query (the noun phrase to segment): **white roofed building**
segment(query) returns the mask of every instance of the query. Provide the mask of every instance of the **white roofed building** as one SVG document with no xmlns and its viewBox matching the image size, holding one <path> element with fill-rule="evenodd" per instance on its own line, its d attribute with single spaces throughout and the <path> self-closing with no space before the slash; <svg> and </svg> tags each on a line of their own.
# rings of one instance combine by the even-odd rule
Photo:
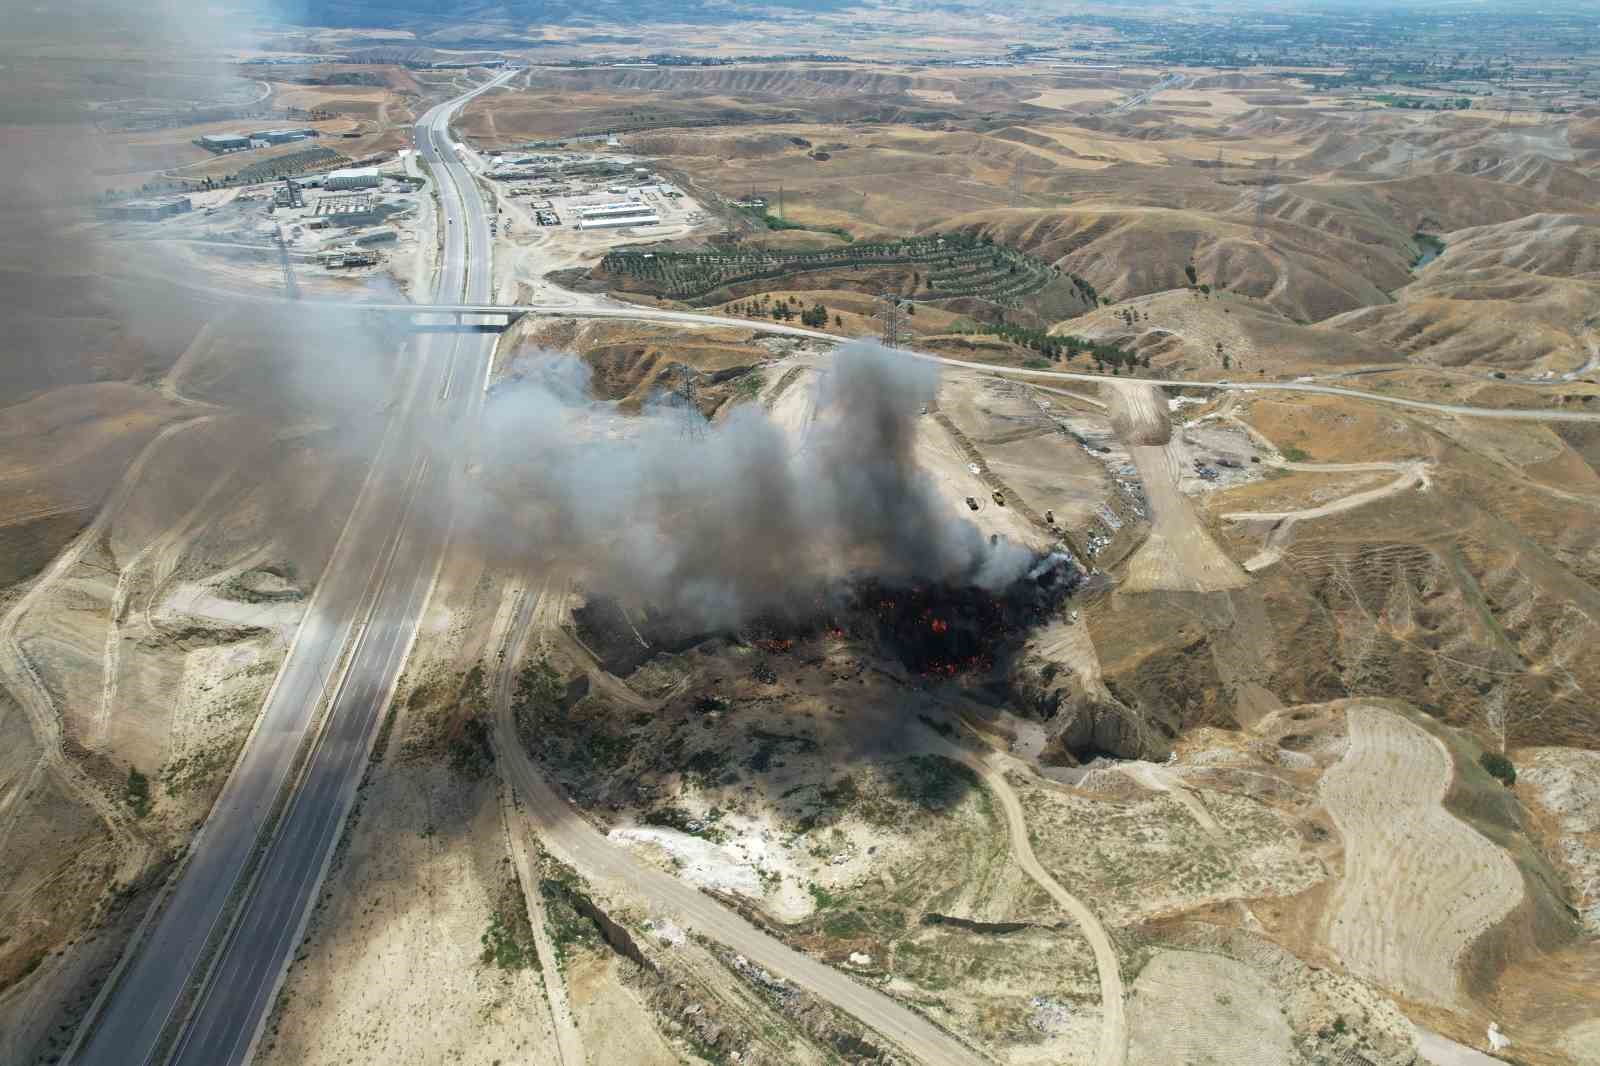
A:
<svg viewBox="0 0 1600 1066">
<path fill-rule="evenodd" d="M 378 167 L 359 167 L 331 171 L 324 177 L 323 187 L 332 190 L 374 188 L 381 186 L 382 180 Z"/>
</svg>

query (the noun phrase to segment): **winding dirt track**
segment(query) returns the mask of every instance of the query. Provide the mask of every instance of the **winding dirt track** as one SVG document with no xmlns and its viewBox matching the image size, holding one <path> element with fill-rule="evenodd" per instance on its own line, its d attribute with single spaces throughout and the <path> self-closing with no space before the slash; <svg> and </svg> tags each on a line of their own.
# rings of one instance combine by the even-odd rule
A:
<svg viewBox="0 0 1600 1066">
<path fill-rule="evenodd" d="M 131 826 L 127 812 L 108 800 L 102 791 L 74 764 L 65 759 L 62 749 L 62 724 L 53 699 L 19 645 L 15 634 L 21 621 L 53 585 L 77 565 L 86 550 L 99 541 L 110 523 L 120 512 L 155 455 L 171 436 L 211 421 L 211 416 L 199 416 L 166 427 L 140 452 L 88 527 L 52 562 L 0 621 L 0 678 L 28 715 L 42 755 L 26 785 L 17 791 L 17 796 L 32 790 L 44 773 L 54 774 L 67 791 L 101 816 L 119 846 L 118 878 L 131 879 L 144 865 L 146 850 Z M 8 838 L 23 807 L 15 803 L 0 823 L 0 846 Z"/>
<path fill-rule="evenodd" d="M 1084 903 L 1058 883 L 1042 866 L 1034 855 L 1020 802 L 1001 771 L 981 756 L 952 745 L 941 749 L 942 753 L 961 762 L 974 770 L 998 801 L 1007 821 L 1012 855 L 1024 872 L 1072 917 L 1091 946 L 1095 957 L 1102 1002 L 1102 1026 L 1094 1060 L 1095 1066 L 1124 1066 L 1128 1041 L 1128 1026 L 1125 1005 L 1125 994 L 1118 958 L 1109 936 L 1097 917 Z"/>
<path fill-rule="evenodd" d="M 1442 808 L 1454 772 L 1451 756 L 1441 741 L 1394 712 L 1356 703 L 1346 713 L 1350 744 L 1343 758 L 1324 775 L 1320 785 L 1322 799 L 1345 840 L 1345 870 L 1324 918 L 1324 940 L 1349 970 L 1407 998 L 1453 1008 L 1464 1005 L 1459 969 L 1461 957 L 1473 942 L 1521 901 L 1522 879 L 1507 853 Z"/>
<path fill-rule="evenodd" d="M 1397 470 L 1402 472 L 1395 480 L 1382 486 L 1348 495 L 1312 508 L 1282 512 L 1232 512 L 1221 515 L 1222 520 L 1265 527 L 1262 550 L 1243 564 L 1246 572 L 1253 573 L 1280 560 L 1283 548 L 1289 543 L 1296 525 L 1302 521 L 1318 519 L 1360 508 L 1412 489 L 1426 489 L 1429 485 L 1429 463 L 1417 461 L 1408 463 L 1307 464 L 1279 462 L 1271 465 L 1289 469 L 1328 473 Z"/>
</svg>

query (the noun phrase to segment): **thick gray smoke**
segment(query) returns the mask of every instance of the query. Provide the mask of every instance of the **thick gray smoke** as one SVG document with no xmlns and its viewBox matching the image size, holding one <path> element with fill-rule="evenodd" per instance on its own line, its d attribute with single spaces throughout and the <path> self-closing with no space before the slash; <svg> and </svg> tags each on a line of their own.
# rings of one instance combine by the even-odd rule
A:
<svg viewBox="0 0 1600 1066">
<path fill-rule="evenodd" d="M 492 552 L 573 563 L 591 588 L 687 616 L 707 626 L 733 626 L 759 613 L 804 611 L 831 582 L 859 573 L 890 582 L 948 581 L 997 587 L 1018 577 L 1032 553 L 1005 540 L 995 545 L 939 494 L 913 453 L 919 412 L 937 391 L 936 367 L 867 342 L 844 345 L 820 377 L 814 415 L 797 441 L 757 403 L 741 404 L 725 419 L 709 425 L 677 408 L 653 405 L 639 418 L 622 419 L 590 394 L 588 366 L 568 355 L 541 355 L 526 380 L 500 392 L 489 406 L 483 481 L 492 486 L 466 524 Z"/>
</svg>

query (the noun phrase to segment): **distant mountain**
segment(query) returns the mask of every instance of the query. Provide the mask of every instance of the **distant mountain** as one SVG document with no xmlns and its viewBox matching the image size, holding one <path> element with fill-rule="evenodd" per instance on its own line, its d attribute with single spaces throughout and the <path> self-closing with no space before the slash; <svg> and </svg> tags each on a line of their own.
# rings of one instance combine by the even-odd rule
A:
<svg viewBox="0 0 1600 1066">
<path fill-rule="evenodd" d="M 525 37 L 528 27 L 546 23 L 651 21 L 656 22 L 726 22 L 760 18 L 773 8 L 803 11 L 830 11 L 854 6 L 855 0 L 768 0 L 760 5 L 743 5 L 718 0 L 488 0 L 272 0 L 273 13 L 288 22 L 329 27 L 406 28 L 420 33 L 431 29 L 430 39 L 443 41 L 454 33 L 481 44 L 485 34 L 501 33 L 509 41 Z"/>
</svg>

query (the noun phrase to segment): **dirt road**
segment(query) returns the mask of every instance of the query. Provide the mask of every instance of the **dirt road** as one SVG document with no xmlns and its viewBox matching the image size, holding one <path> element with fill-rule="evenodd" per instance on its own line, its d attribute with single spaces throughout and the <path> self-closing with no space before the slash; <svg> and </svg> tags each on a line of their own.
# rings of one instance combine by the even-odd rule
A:
<svg viewBox="0 0 1600 1066">
<path fill-rule="evenodd" d="M 1358 703 L 1347 710 L 1349 745 L 1344 757 L 1325 774 L 1320 784 L 1321 797 L 1344 838 L 1345 869 L 1324 918 L 1323 939 L 1349 970 L 1405 997 L 1452 1008 L 1464 1004 L 1459 969 L 1462 955 L 1479 936 L 1520 902 L 1523 894 L 1521 876 L 1505 852 L 1445 810 L 1441 804 L 1452 781 L 1453 762 L 1443 743 L 1397 713 Z"/>
<path fill-rule="evenodd" d="M 1419 1027 L 1417 1028 L 1418 1046 L 1422 1061 L 1430 1066 L 1504 1066 L 1504 1061 Z"/>
<path fill-rule="evenodd" d="M 1227 556 L 1210 536 L 1190 501 L 1180 488 L 1183 460 L 1179 443 L 1173 439 L 1165 401 L 1153 385 L 1114 381 L 1110 408 L 1112 427 L 1127 446 L 1138 472 L 1149 506 L 1152 530 L 1130 560 L 1128 578 L 1122 587 L 1128 591 L 1218 591 L 1248 584 L 1247 574 Z"/>
<path fill-rule="evenodd" d="M 568 998 L 566 979 L 548 931 L 543 897 L 529 844 L 537 835 L 525 810 L 518 805 L 508 786 L 502 784 L 502 814 L 511 853 L 514 859 L 535 944 L 545 996 L 555 1034 L 559 1066 L 585 1066 L 588 1060 Z M 490 642 L 497 650 L 494 696 L 495 707 L 510 707 L 516 678 L 516 648 L 509 645 L 526 634 L 536 606 L 549 600 L 547 580 L 546 589 L 537 595 L 526 589 L 507 589 L 514 602 L 503 632 Z"/>
<path fill-rule="evenodd" d="M 1253 525 L 1263 529 L 1263 550 L 1244 563 L 1245 572 L 1253 573 L 1279 560 L 1283 549 L 1290 541 L 1298 522 L 1327 517 L 1363 507 L 1409 490 L 1428 489 L 1430 464 L 1420 461 L 1407 463 L 1366 463 L 1332 464 L 1278 463 L 1272 465 L 1295 470 L 1330 473 L 1361 472 L 1372 470 L 1399 470 L 1401 475 L 1388 484 L 1348 495 L 1312 508 L 1283 512 L 1232 512 L 1221 515 L 1223 521 Z"/>
<path fill-rule="evenodd" d="M 114 843 L 115 866 L 108 876 L 127 884 L 143 873 L 149 857 L 149 846 L 133 827 L 130 810 L 111 801 L 75 762 L 66 758 L 62 748 L 62 719 L 53 697 L 16 640 L 19 624 L 55 585 L 76 567 L 87 549 L 98 543 L 127 501 L 156 454 L 175 435 L 212 421 L 211 416 L 201 416 L 167 426 L 143 448 L 89 525 L 49 565 L 0 620 L 0 679 L 28 719 L 40 755 L 25 779 L 18 782 L 0 804 L 0 849 L 7 844 L 29 806 L 24 798 L 38 790 L 46 777 L 54 777 L 63 792 L 94 812 L 104 822 Z M 42 960 L 41 971 L 21 994 L 26 997 L 18 1018 L 43 1019 L 52 1012 L 31 1005 L 59 994 L 79 960 L 71 951 L 61 951 Z M 14 1061 L 23 1040 L 31 1039 L 29 1022 L 0 1034 L 0 1061 Z M 5 886 L 0 902 L 9 911 L 43 886 L 38 884 Z"/>
<path fill-rule="evenodd" d="M 1124 988 L 1117 956 L 1108 934 L 1096 915 L 1084 903 L 1058 883 L 1041 865 L 1034 854 L 1019 799 L 1005 779 L 1004 772 L 979 755 L 949 744 L 941 752 L 974 770 L 999 803 L 1007 821 L 1012 855 L 1024 872 L 1072 917 L 1091 946 L 1095 957 L 1102 998 L 1102 1026 L 1094 1061 L 1095 1066 L 1121 1066 L 1125 1062 L 1128 1034 Z"/>
</svg>

